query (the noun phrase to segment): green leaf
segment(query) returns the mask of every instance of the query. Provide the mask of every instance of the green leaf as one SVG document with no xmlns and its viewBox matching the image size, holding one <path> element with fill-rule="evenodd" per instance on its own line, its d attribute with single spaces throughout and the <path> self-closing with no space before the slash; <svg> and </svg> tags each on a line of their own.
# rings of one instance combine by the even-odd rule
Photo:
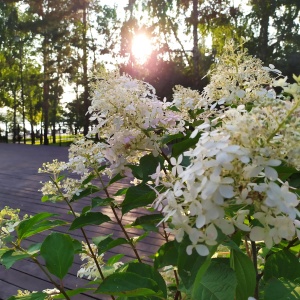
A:
<svg viewBox="0 0 300 300">
<path fill-rule="evenodd" d="M 27 252 L 28 253 L 33 256 L 36 256 L 37 253 L 39 253 L 42 243 L 35 243 L 37 244 L 33 244 L 28 247 Z"/>
<path fill-rule="evenodd" d="M 300 191 L 299 192 L 300 184 L 300 171 L 298 171 L 298 172 L 291 175 L 289 179 L 289 182 L 290 186 L 297 188 L 298 189 L 293 192 L 295 193 L 299 193 Z"/>
<path fill-rule="evenodd" d="M 19 239 L 21 240 L 25 238 L 29 237 L 33 235 L 55 227 L 67 224 L 68 223 L 60 220 L 46 220 L 50 217 L 55 216 L 57 215 L 55 214 L 44 212 L 42 212 L 28 219 L 24 220 L 18 225 L 17 230 L 17 234 Z"/>
<path fill-rule="evenodd" d="M 158 286 L 155 281 L 145 277 L 129 272 L 124 273 L 115 273 L 105 278 L 98 288 L 95 292 L 96 293 L 118 296 L 136 297 L 141 296 L 151 296 L 160 295 L 162 294 L 157 292 Z"/>
<path fill-rule="evenodd" d="M 97 245 L 106 239 L 110 238 L 113 234 L 111 234 L 104 236 L 100 236 L 92 238 L 93 243 L 96 245 Z"/>
<path fill-rule="evenodd" d="M 30 256 L 30 254 L 19 251 L 11 250 L 10 250 L 6 252 L 1 256 L 1 264 L 2 264 L 8 269 L 16 262 L 25 258 L 29 258 Z"/>
<path fill-rule="evenodd" d="M 128 189 L 127 187 L 123 188 L 122 188 L 117 191 L 114 195 L 116 196 L 120 196 L 125 195 Z"/>
<path fill-rule="evenodd" d="M 270 255 L 267 259 L 265 265 L 264 273 L 264 277 L 265 281 L 267 281 L 273 277 L 278 278 L 282 277 L 286 279 L 293 280 L 298 277 L 299 277 L 300 271 L 300 266 L 299 259 L 292 253 L 289 250 L 285 249 L 280 251 L 279 251 Z"/>
<path fill-rule="evenodd" d="M 37 293 L 31 293 L 30 295 L 22 296 L 13 296 L 7 299 L 8 300 L 44 300 L 48 295 L 45 293 L 39 292 L 35 292 Z"/>
<path fill-rule="evenodd" d="M 88 187 L 83 190 L 78 194 L 75 194 L 70 201 L 71 202 L 73 202 L 88 196 L 97 192 L 101 190 L 96 186 L 92 185 L 89 185 Z"/>
<path fill-rule="evenodd" d="M 41 202 L 48 202 L 46 201 L 55 202 L 53 203 L 58 202 L 63 200 L 63 196 L 59 195 L 45 195 L 41 198 Z"/>
<path fill-rule="evenodd" d="M 173 157 L 177 157 L 184 152 L 193 146 L 198 142 L 198 139 L 196 138 L 191 139 L 193 138 L 186 137 L 186 139 L 178 143 L 174 144 L 174 146 L 172 148 L 172 155 Z"/>
<path fill-rule="evenodd" d="M 92 208 L 93 208 L 101 206 L 107 206 L 111 204 L 114 200 L 113 198 L 103 198 L 105 199 L 98 197 L 96 197 L 92 199 Z"/>
<path fill-rule="evenodd" d="M 222 263 L 218 263 L 213 261 L 203 276 L 200 282 L 199 281 L 195 281 L 192 292 L 192 299 L 207 300 L 205 299 L 216 300 L 221 300 L 236 299 L 240 300 L 239 298 L 235 298 L 235 294 L 237 283 L 235 272 L 227 265 Z"/>
<path fill-rule="evenodd" d="M 94 179 L 96 178 L 96 174 L 92 173 L 82 182 L 82 186 L 84 186 L 88 184 Z"/>
<path fill-rule="evenodd" d="M 149 232 L 145 232 L 141 235 L 137 236 L 131 238 L 132 241 L 135 246 L 139 241 L 140 241 L 147 237 L 149 234 Z"/>
<path fill-rule="evenodd" d="M 283 279 L 278 279 L 274 278 L 270 280 L 269 280 L 265 288 L 264 295 L 264 300 L 299 300 L 300 298 L 300 278 L 296 281 L 291 281 Z"/>
<path fill-rule="evenodd" d="M 295 173 L 300 173 L 294 168 L 289 166 L 281 165 L 283 166 L 279 166 L 275 167 L 276 172 L 277 170 L 278 175 L 281 180 L 286 181 L 289 177 Z"/>
<path fill-rule="evenodd" d="M 118 181 L 126 177 L 120 174 L 118 174 L 116 175 L 109 181 L 108 186 L 109 186 Z"/>
<path fill-rule="evenodd" d="M 79 241 L 75 239 L 72 239 L 74 251 L 74 253 L 81 253 L 82 249 L 82 243 Z"/>
<path fill-rule="evenodd" d="M 191 242 L 187 241 L 188 238 L 186 238 L 179 244 L 178 253 L 178 273 L 181 279 L 183 284 L 188 291 L 191 288 L 194 283 L 197 274 L 202 267 L 206 270 L 207 266 L 206 265 L 207 257 L 201 256 L 195 251 L 193 251 L 191 255 L 187 255 L 186 250 L 187 245 Z"/>
<path fill-rule="evenodd" d="M 85 206 L 84 208 L 83 206 L 81 213 L 82 215 L 90 211 L 91 210 L 91 206 Z"/>
<path fill-rule="evenodd" d="M 128 244 L 128 241 L 124 238 L 120 238 L 114 239 L 109 236 L 106 236 L 108 237 L 101 241 L 96 244 L 98 248 L 98 253 L 100 254 L 106 252 L 111 249 L 117 246 L 124 244 Z M 95 239 L 92 240 L 95 241 Z"/>
<path fill-rule="evenodd" d="M 154 267 L 158 269 L 166 266 L 171 265 L 175 266 L 177 265 L 178 255 L 178 249 L 175 244 L 177 242 L 173 241 L 171 241 L 162 245 L 157 252 L 154 257 Z"/>
<path fill-rule="evenodd" d="M 131 224 L 129 225 L 132 227 L 140 228 L 146 231 L 152 231 L 157 232 L 158 230 L 157 224 L 162 220 L 163 216 L 162 214 L 152 214 L 150 215 L 146 215 L 139 217 Z"/>
<path fill-rule="evenodd" d="M 107 260 L 106 264 L 110 266 L 116 263 L 117 261 L 118 263 L 123 256 L 124 258 L 124 254 L 117 254 L 111 257 Z"/>
<path fill-rule="evenodd" d="M 69 230 L 73 230 L 89 225 L 99 225 L 103 223 L 108 222 L 111 220 L 107 215 L 105 215 L 100 212 L 89 212 L 87 213 L 82 215 L 75 219 L 72 223 Z"/>
<path fill-rule="evenodd" d="M 256 284 L 256 274 L 255 269 L 251 260 L 248 256 L 241 252 L 234 249 L 232 249 L 230 255 L 230 266 L 235 272 L 237 278 L 236 299 L 243 300 L 247 300 L 249 297 L 254 295 Z"/>
<path fill-rule="evenodd" d="M 10 250 L 11 249 L 5 248 L 0 248 L 0 258 L 1 258 L 3 254 Z"/>
<path fill-rule="evenodd" d="M 66 294 L 70 297 L 74 297 L 73 296 L 87 292 L 93 292 L 94 290 L 94 288 L 76 288 L 78 289 L 69 290 L 65 290 Z M 65 296 L 62 294 L 57 294 L 59 295 L 51 296 L 51 299 L 65 299 Z"/>
<path fill-rule="evenodd" d="M 150 154 L 142 157 L 138 166 L 134 165 L 129 165 L 129 166 L 132 170 L 134 176 L 139 179 L 145 182 L 149 181 L 150 177 L 150 175 L 154 174 L 156 171 L 156 169 L 159 164 L 163 164 L 163 160 L 158 156 L 156 157 L 152 155 L 154 154 Z"/>
<path fill-rule="evenodd" d="M 164 136 L 162 139 L 162 143 L 165 144 L 167 144 L 177 139 L 180 139 L 184 137 L 185 136 L 181 133 L 179 133 L 177 134 Z"/>
<path fill-rule="evenodd" d="M 41 249 L 41 254 L 44 259 L 46 263 L 46 266 L 50 273 L 56 276 L 61 279 L 66 275 L 73 262 L 74 256 L 74 249 L 73 242 L 70 236 L 66 234 L 58 233 L 51 233 L 47 237 L 42 244 Z"/>
<path fill-rule="evenodd" d="M 160 290 L 163 294 L 164 298 L 168 297 L 167 296 L 167 289 L 166 284 L 163 278 L 159 272 L 151 266 L 143 263 L 130 263 L 129 262 L 128 267 L 126 272 L 130 272 L 134 273 L 143 277 L 146 277 L 153 280 L 155 282 L 156 282 Z"/>
<path fill-rule="evenodd" d="M 122 203 L 122 213 L 123 215 L 135 208 L 137 208 L 145 206 L 150 204 L 156 199 L 156 195 L 154 191 L 148 186 L 144 184 L 139 184 L 141 185 L 133 186 L 129 187 L 126 194 L 124 201 Z"/>
</svg>

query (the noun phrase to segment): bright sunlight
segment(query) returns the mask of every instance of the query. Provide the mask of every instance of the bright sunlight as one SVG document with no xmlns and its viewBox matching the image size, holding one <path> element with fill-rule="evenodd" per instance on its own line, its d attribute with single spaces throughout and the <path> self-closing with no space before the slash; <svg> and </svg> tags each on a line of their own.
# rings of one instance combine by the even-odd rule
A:
<svg viewBox="0 0 300 300">
<path fill-rule="evenodd" d="M 153 46 L 150 39 L 147 35 L 143 34 L 138 34 L 133 37 L 132 46 L 132 53 L 134 57 L 139 64 L 144 64 L 147 60 L 153 50 Z"/>
</svg>

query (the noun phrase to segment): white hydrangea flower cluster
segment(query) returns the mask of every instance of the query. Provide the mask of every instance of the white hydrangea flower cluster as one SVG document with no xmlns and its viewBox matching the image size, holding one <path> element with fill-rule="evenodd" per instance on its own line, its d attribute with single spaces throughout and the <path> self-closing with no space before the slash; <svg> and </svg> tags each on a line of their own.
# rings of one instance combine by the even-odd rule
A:
<svg viewBox="0 0 300 300">
<path fill-rule="evenodd" d="M 300 98 L 290 101 L 274 101 L 267 106 L 263 107 L 255 107 L 250 112 L 244 111 L 238 111 L 235 109 L 231 109 L 226 112 L 223 119 L 223 123 L 224 129 L 230 133 L 233 142 L 237 142 L 244 147 L 251 150 L 252 156 L 261 155 L 278 159 L 285 162 L 300 170 L 300 134 L 299 130 L 300 122 Z"/>
<path fill-rule="evenodd" d="M 70 145 L 69 152 L 69 160 L 66 165 L 66 169 L 67 168 L 75 173 L 79 174 L 84 176 L 84 175 L 89 173 L 91 169 L 97 168 L 106 161 L 104 154 L 106 147 L 105 143 L 96 142 L 83 138 L 77 140 L 72 144 Z"/>
<path fill-rule="evenodd" d="M 42 290 L 42 292 L 48 294 L 44 299 L 46 300 L 50 300 L 52 299 L 59 294 L 60 294 L 60 291 L 56 288 L 52 288 L 54 289 L 48 289 Z M 37 293 L 37 291 L 33 291 L 31 292 L 27 290 L 21 291 L 23 290 L 19 290 L 18 289 L 16 297 L 31 296 L 33 294 Z"/>
<path fill-rule="evenodd" d="M 106 143 L 106 149 L 104 155 L 108 160 L 113 173 L 117 173 L 125 170 L 124 164 L 129 163 L 136 163 L 146 150 L 156 154 L 160 151 L 161 132 L 162 128 L 166 134 L 173 134 L 184 131 L 184 123 L 179 114 L 169 109 L 171 104 L 163 101 L 159 101 L 152 86 L 144 82 L 134 80 L 128 76 L 121 76 L 116 72 L 112 72 L 107 74 L 101 74 L 95 78 L 93 89 L 91 105 L 88 112 L 91 114 L 91 121 L 96 120 L 97 124 L 90 134 L 97 134 L 99 138 L 104 138 Z"/>
<path fill-rule="evenodd" d="M 287 84 L 285 80 L 281 81 L 285 91 L 292 97 L 276 96 L 275 92 L 263 92 L 261 84 L 271 84 L 272 80 L 258 60 L 248 57 L 245 52 L 239 52 L 234 57 L 230 51 L 222 57 L 218 67 L 204 93 L 209 105 L 214 109 L 215 104 L 227 104 L 227 109 L 215 111 L 216 119 L 210 122 L 206 121 L 196 128 L 190 138 L 200 137 L 195 147 L 183 154 L 191 163 L 185 168 L 181 167 L 182 157 L 171 158 L 172 165 L 168 182 L 161 180 L 158 172 L 152 176 L 158 186 L 165 186 L 164 191 L 159 193 L 154 205 L 156 209 L 161 209 L 165 216 L 163 221 L 170 221 L 172 225 L 168 229 L 175 237 L 178 242 L 182 242 L 185 232 L 189 237 L 191 243 L 187 248 L 187 253 L 191 254 L 194 248 L 201 256 L 209 255 L 209 246 L 216 245 L 219 236 L 218 231 L 222 231 L 226 235 L 231 235 L 237 230 L 242 230 L 253 241 L 263 241 L 269 249 L 283 239 L 290 241 L 295 237 L 300 238 L 300 214 L 298 209 L 300 201 L 299 196 L 290 185 L 279 178 L 276 168 L 285 165 L 300 170 L 300 79 L 296 77 L 297 84 Z M 252 110 L 246 110 L 244 103 L 254 103 Z M 272 67 L 272 72 L 281 73 Z M 239 105 L 231 108 L 230 104 Z"/>
<path fill-rule="evenodd" d="M 55 159 L 51 162 L 46 162 L 42 164 L 42 168 L 39 168 L 38 172 L 40 173 L 44 173 L 52 175 L 54 177 L 59 176 L 60 173 L 64 170 L 65 170 L 66 166 L 65 162 L 59 161 L 56 159 Z"/>
<path fill-rule="evenodd" d="M 206 99 L 196 90 L 194 90 L 177 85 L 173 90 L 173 96 L 172 105 L 176 107 L 180 112 L 182 118 L 187 121 L 193 121 L 193 119 L 191 115 L 190 114 L 191 111 L 195 111 L 197 109 L 204 109 L 204 111 L 201 115 L 202 118 L 206 118 L 204 116 L 209 114 L 210 113 L 208 109 L 208 103 Z"/>
<path fill-rule="evenodd" d="M 82 261 L 87 260 L 87 262 L 81 265 L 80 269 L 77 273 L 77 277 L 87 277 L 87 279 L 94 279 L 101 278 L 98 270 L 94 260 L 87 244 L 83 242 L 82 241 L 82 245 L 83 253 L 80 254 L 80 258 Z M 90 244 L 93 254 L 96 258 L 98 262 L 100 267 L 104 266 L 104 262 L 103 257 L 104 254 L 98 255 L 98 249 L 96 245 L 94 244 Z"/>
<path fill-rule="evenodd" d="M 87 262 L 81 265 L 80 269 L 77 273 L 77 277 L 87 277 L 87 279 L 95 280 L 96 279 L 101 279 L 101 277 L 94 260 L 92 257 L 90 250 L 88 246 L 85 242 L 82 242 L 82 247 L 83 251 L 80 255 L 81 260 L 83 261 L 87 260 Z M 103 272 L 108 271 L 104 269 L 106 266 L 103 258 L 104 254 L 98 255 L 98 249 L 96 245 L 94 244 L 90 244 L 90 246 L 93 252 L 93 254 L 96 258 Z M 120 262 L 115 262 L 111 267 L 108 272 L 108 273 L 112 273 L 117 269 L 124 263 Z"/>
<path fill-rule="evenodd" d="M 229 134 L 218 129 L 203 133 L 195 148 L 183 154 L 190 158 L 191 164 L 183 170 L 177 169 L 178 177 L 166 191 L 157 198 L 155 207 L 163 206 L 162 211 L 165 215 L 164 222 L 171 217 L 173 228 L 168 230 L 175 235 L 176 241 L 181 242 L 185 232 L 189 236 L 191 244 L 187 249 L 189 255 L 194 247 L 200 255 L 207 256 L 209 252 L 208 245 L 217 245 L 218 229 L 227 235 L 233 234 L 237 228 L 250 234 L 250 239 L 254 241 L 264 241 L 269 248 L 283 239 L 290 240 L 297 234 L 300 239 L 300 223 L 297 219 L 300 215 L 297 207 L 299 203 L 299 197 L 291 191 L 287 183 L 282 184 L 278 179 L 275 167 L 282 163 L 278 160 L 257 155 L 253 157 L 248 149 L 233 143 Z M 252 226 L 247 219 L 252 214 L 253 218 L 260 222 L 261 226 Z M 233 206 L 237 211 L 229 219 L 225 210 L 230 210 Z"/>
<path fill-rule="evenodd" d="M 77 165 L 83 163 L 81 159 L 80 163 L 78 159 L 76 167 L 73 159 L 73 162 L 71 157 L 69 163 L 55 161 L 54 159 L 52 163 L 48 162 L 43 164 L 43 168 L 39 168 L 39 173 L 43 173 L 50 174 L 51 180 L 45 182 L 41 182 L 42 186 L 40 190 L 44 196 L 49 196 L 51 201 L 54 202 L 61 201 L 65 199 L 70 201 L 74 195 L 78 195 L 83 189 L 82 182 L 86 177 L 90 173 L 83 172 L 82 177 L 78 179 L 73 178 L 62 175 L 62 172 L 68 168 L 70 168 L 75 167 L 75 172 L 79 169 L 76 169 Z"/>
<path fill-rule="evenodd" d="M 267 97 L 273 98 L 274 94 L 272 90 L 269 91 L 262 87 L 266 87 L 272 85 L 272 80 L 267 69 L 263 68 L 260 60 L 249 55 L 247 55 L 247 50 L 236 46 L 233 42 L 225 44 L 224 51 L 215 68 L 209 75 L 211 76 L 209 84 L 205 87 L 202 95 L 208 103 L 216 105 L 231 104 L 245 104 L 249 102 L 253 102 L 263 97 Z M 276 69 L 271 70 L 277 73 Z M 236 53 L 233 57 L 232 53 Z"/>
<path fill-rule="evenodd" d="M 5 239 L 9 237 L 10 235 L 15 229 L 21 221 L 19 217 L 19 214 L 20 210 L 18 209 L 14 209 L 7 206 L 4 207 L 4 208 L 0 210 L 0 248 L 4 247 L 6 243 Z"/>
</svg>

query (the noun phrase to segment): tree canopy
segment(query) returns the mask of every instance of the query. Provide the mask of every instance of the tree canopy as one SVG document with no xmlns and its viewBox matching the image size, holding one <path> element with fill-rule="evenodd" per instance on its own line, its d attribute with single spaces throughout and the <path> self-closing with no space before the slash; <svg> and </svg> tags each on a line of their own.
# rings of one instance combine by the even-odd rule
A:
<svg viewBox="0 0 300 300">
<path fill-rule="evenodd" d="M 171 99 L 174 86 L 181 85 L 200 90 L 207 84 L 209 77 L 205 76 L 215 62 L 216 55 L 221 52 L 226 40 L 233 39 L 238 43 L 243 40 L 251 55 L 258 57 L 267 65 L 271 63 L 290 76 L 300 73 L 300 2 L 296 0 L 251 0 L 247 1 L 211 0 L 128 0 L 127 6 L 107 5 L 95 0 L 64 0 L 60 1 L 48 0 L 0 1 L 0 62 L 1 66 L 0 79 L 0 106 L 8 106 L 15 114 L 10 126 L 15 132 L 17 124 L 17 116 L 23 112 L 23 124 L 25 119 L 31 123 L 31 133 L 33 137 L 38 123 L 43 125 L 44 143 L 48 144 L 48 133 L 53 129 L 55 140 L 55 129 L 60 121 L 66 119 L 67 124 L 76 119 L 74 127 L 87 133 L 90 127 L 89 116 L 85 114 L 90 103 L 89 91 L 92 74 L 100 68 L 117 68 L 135 78 L 147 81 L 155 87 L 160 98 Z M 132 48 L 133 40 L 137 34 L 144 34 L 150 39 L 153 46 L 149 55 L 142 63 L 136 58 Z M 71 86 L 74 90 L 74 103 L 66 106 L 62 101 L 66 86 Z M 74 113 L 78 114 L 78 106 L 83 116 L 74 118 Z"/>
</svg>

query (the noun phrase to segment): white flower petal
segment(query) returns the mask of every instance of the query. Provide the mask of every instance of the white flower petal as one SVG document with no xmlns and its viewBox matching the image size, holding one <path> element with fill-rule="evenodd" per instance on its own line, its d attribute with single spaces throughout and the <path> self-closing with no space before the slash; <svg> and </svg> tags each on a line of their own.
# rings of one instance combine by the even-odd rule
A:
<svg viewBox="0 0 300 300">
<path fill-rule="evenodd" d="M 260 241 L 264 240 L 265 236 L 265 229 L 261 227 L 256 226 L 252 228 L 250 234 L 250 239 L 253 241 Z"/>
<path fill-rule="evenodd" d="M 221 195 L 225 198 L 232 198 L 234 195 L 233 187 L 232 186 L 222 185 L 221 185 L 219 189 Z"/>
<path fill-rule="evenodd" d="M 278 176 L 278 174 L 276 170 L 272 168 L 267 166 L 266 168 L 265 166 L 265 174 L 267 178 L 273 181 L 277 180 Z"/>
<path fill-rule="evenodd" d="M 186 251 L 188 255 L 191 255 L 194 247 L 192 245 L 188 245 L 190 246 L 187 246 Z"/>
<path fill-rule="evenodd" d="M 209 254 L 209 250 L 207 246 L 200 244 L 202 245 L 196 245 L 195 248 L 197 252 L 200 256 L 207 256 Z"/>
<path fill-rule="evenodd" d="M 196 226 L 197 228 L 201 228 L 205 225 L 206 219 L 204 215 L 198 215 L 197 219 L 196 220 Z"/>
</svg>

